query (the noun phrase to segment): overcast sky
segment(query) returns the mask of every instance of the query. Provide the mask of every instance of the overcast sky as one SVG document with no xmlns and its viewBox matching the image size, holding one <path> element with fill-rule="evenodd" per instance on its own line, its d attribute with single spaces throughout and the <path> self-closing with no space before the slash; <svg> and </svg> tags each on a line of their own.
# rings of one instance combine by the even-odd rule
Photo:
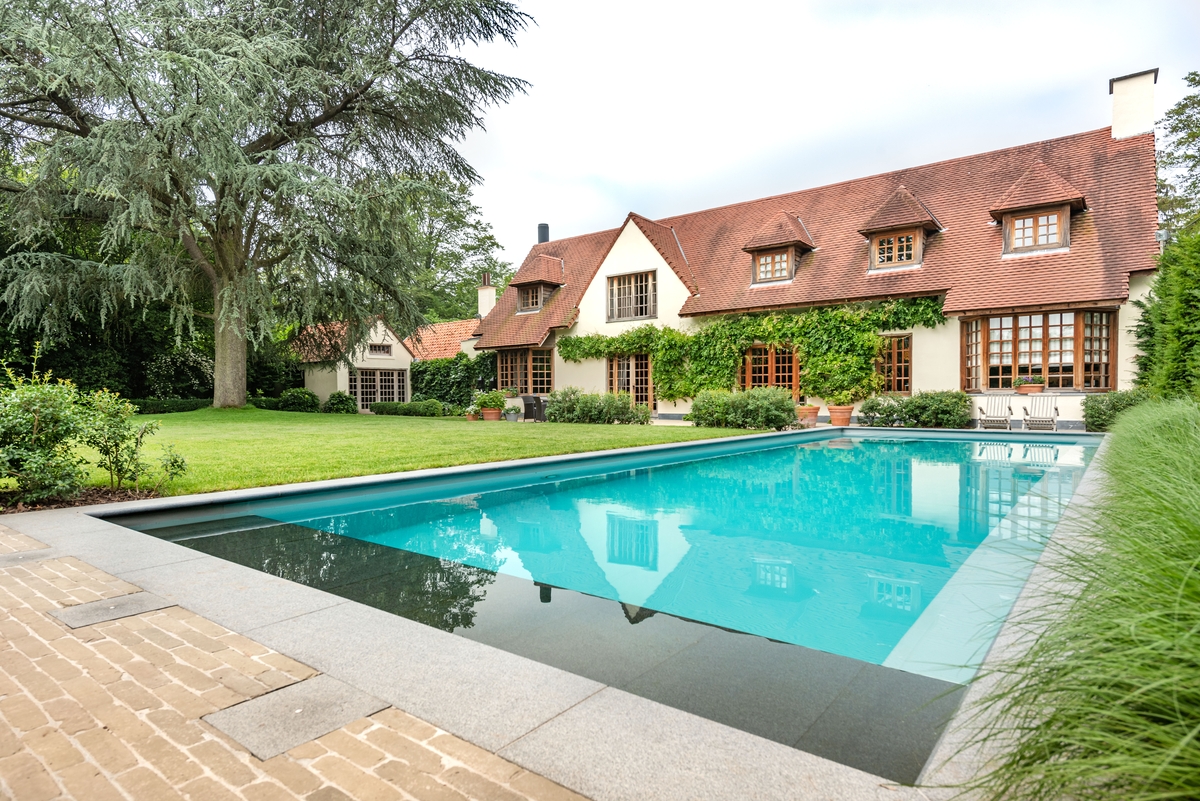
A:
<svg viewBox="0 0 1200 801">
<path fill-rule="evenodd" d="M 1200 68 L 1200 2 L 1060 2 L 776 2 L 769 0 L 607 0 L 589 3 L 534 0 L 519 4 L 536 20 L 513 47 L 496 44 L 468 54 L 476 63 L 530 81 L 529 93 L 486 113 L 486 130 L 471 134 L 462 150 L 484 179 L 475 197 L 502 244 L 505 258 L 519 265 L 543 221 L 557 238 L 618 226 L 629 211 L 657 218 L 1107 126 L 1112 121 L 1107 79 L 1159 66 L 1155 105 L 1158 118 L 1185 94 L 1184 74 Z"/>
</svg>

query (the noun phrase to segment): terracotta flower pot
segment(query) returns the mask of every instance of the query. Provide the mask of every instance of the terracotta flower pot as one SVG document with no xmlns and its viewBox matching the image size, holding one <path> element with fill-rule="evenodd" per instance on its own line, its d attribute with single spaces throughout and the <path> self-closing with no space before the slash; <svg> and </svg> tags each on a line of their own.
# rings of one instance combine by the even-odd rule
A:
<svg viewBox="0 0 1200 801">
<path fill-rule="evenodd" d="M 1044 388 L 1044 384 L 1038 384 L 1027 383 L 1016 388 L 1017 393 L 1025 395 L 1043 392 Z"/>
<path fill-rule="evenodd" d="M 467 421 L 478 421 L 479 419 L 478 414 L 468 413 L 466 416 Z"/>
<path fill-rule="evenodd" d="M 809 428 L 816 427 L 819 410 L 819 406 L 805 405 L 797 405 L 795 408 L 798 420 L 803 427 Z"/>
<path fill-rule="evenodd" d="M 484 421 L 500 421 L 502 414 L 502 409 L 483 408 L 481 410 L 482 416 Z"/>
<path fill-rule="evenodd" d="M 832 426 L 849 426 L 854 408 L 854 405 L 846 406 L 831 406 L 828 406 L 830 417 L 830 422 Z"/>
</svg>

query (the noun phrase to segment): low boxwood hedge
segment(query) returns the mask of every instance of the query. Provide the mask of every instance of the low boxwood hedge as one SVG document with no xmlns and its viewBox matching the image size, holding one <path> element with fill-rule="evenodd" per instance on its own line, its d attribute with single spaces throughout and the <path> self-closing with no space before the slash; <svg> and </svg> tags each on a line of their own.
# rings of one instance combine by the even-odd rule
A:
<svg viewBox="0 0 1200 801">
<path fill-rule="evenodd" d="M 443 406 L 441 401 L 432 399 L 407 403 L 395 402 L 383 402 L 371 404 L 370 411 L 378 415 L 389 415 L 427 417 L 441 417 L 443 413 Z"/>
<path fill-rule="evenodd" d="M 878 427 L 969 428 L 973 426 L 970 396 L 960 391 L 930 391 L 917 393 L 911 396 L 887 395 L 876 396 L 863 401 L 858 412 L 858 422 L 863 425 Z"/>
<path fill-rule="evenodd" d="M 1086 430 L 1092 432 L 1105 432 L 1122 412 L 1151 399 L 1151 393 L 1143 389 L 1135 389 L 1087 395 L 1083 403 L 1083 413 Z"/>
<path fill-rule="evenodd" d="M 796 422 L 795 402 L 790 391 L 776 387 L 758 387 L 745 391 L 731 392 L 724 390 L 705 390 L 697 394 L 690 412 L 684 417 L 698 426 L 724 428 L 765 429 L 781 430 Z"/>
<path fill-rule="evenodd" d="M 135 406 L 139 414 L 162 414 L 192 411 L 212 406 L 212 399 L 129 399 L 129 403 Z"/>
</svg>

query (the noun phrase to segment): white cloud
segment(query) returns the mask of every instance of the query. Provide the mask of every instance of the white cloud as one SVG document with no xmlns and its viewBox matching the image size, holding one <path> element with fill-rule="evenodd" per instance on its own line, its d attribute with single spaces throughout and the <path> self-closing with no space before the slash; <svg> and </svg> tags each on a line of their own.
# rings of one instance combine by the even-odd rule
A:
<svg viewBox="0 0 1200 801">
<path fill-rule="evenodd" d="M 588 4 L 535 0 L 521 5 L 537 21 L 512 47 L 494 44 L 467 54 L 477 63 L 531 81 L 529 93 L 487 113 L 487 130 L 470 135 L 462 149 L 485 180 L 475 195 L 511 260 L 519 262 L 535 239 L 537 223 L 548 222 L 555 238 L 617 226 L 629 210 L 660 217 L 1105 126 L 1111 122 L 1107 78 L 1160 66 L 1156 100 L 1159 116 L 1185 93 L 1183 74 L 1200 67 L 1200 5 L 1193 2 L 830 3 L 619 0 Z"/>
</svg>

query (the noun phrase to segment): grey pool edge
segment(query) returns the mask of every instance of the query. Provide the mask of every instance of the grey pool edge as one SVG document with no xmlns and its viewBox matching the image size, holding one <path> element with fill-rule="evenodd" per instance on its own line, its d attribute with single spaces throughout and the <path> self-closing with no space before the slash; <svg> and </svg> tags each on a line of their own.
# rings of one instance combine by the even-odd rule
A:
<svg viewBox="0 0 1200 801">
<path fill-rule="evenodd" d="M 230 563 L 105 521 L 105 516 L 252 500 L 513 467 L 543 466 L 636 453 L 704 451 L 704 444 L 744 442 L 785 444 L 843 436 L 975 440 L 1101 441 L 1103 436 L 1074 432 L 1050 433 L 821 427 L 812 429 L 444 468 L 9 515 L 5 524 L 50 546 L 47 556 L 71 555 L 258 641 L 582 794 L 599 799 L 682 797 L 701 798 L 931 798 L 942 791 L 898 787 L 894 782 L 608 687 L 599 683 L 313 589 Z M 982 683 L 973 688 L 927 764 L 921 784 L 944 784 L 970 775 L 980 755 L 959 750 L 971 732 L 969 705 L 983 693 Z M 985 668 L 1021 645 L 1006 624 L 985 662 Z M 1035 602 L 1032 578 L 1014 606 L 1014 614 Z M 1095 471 L 1089 469 L 1071 505 L 1095 484 Z M 1034 574 L 1045 578 L 1041 561 Z"/>
</svg>

